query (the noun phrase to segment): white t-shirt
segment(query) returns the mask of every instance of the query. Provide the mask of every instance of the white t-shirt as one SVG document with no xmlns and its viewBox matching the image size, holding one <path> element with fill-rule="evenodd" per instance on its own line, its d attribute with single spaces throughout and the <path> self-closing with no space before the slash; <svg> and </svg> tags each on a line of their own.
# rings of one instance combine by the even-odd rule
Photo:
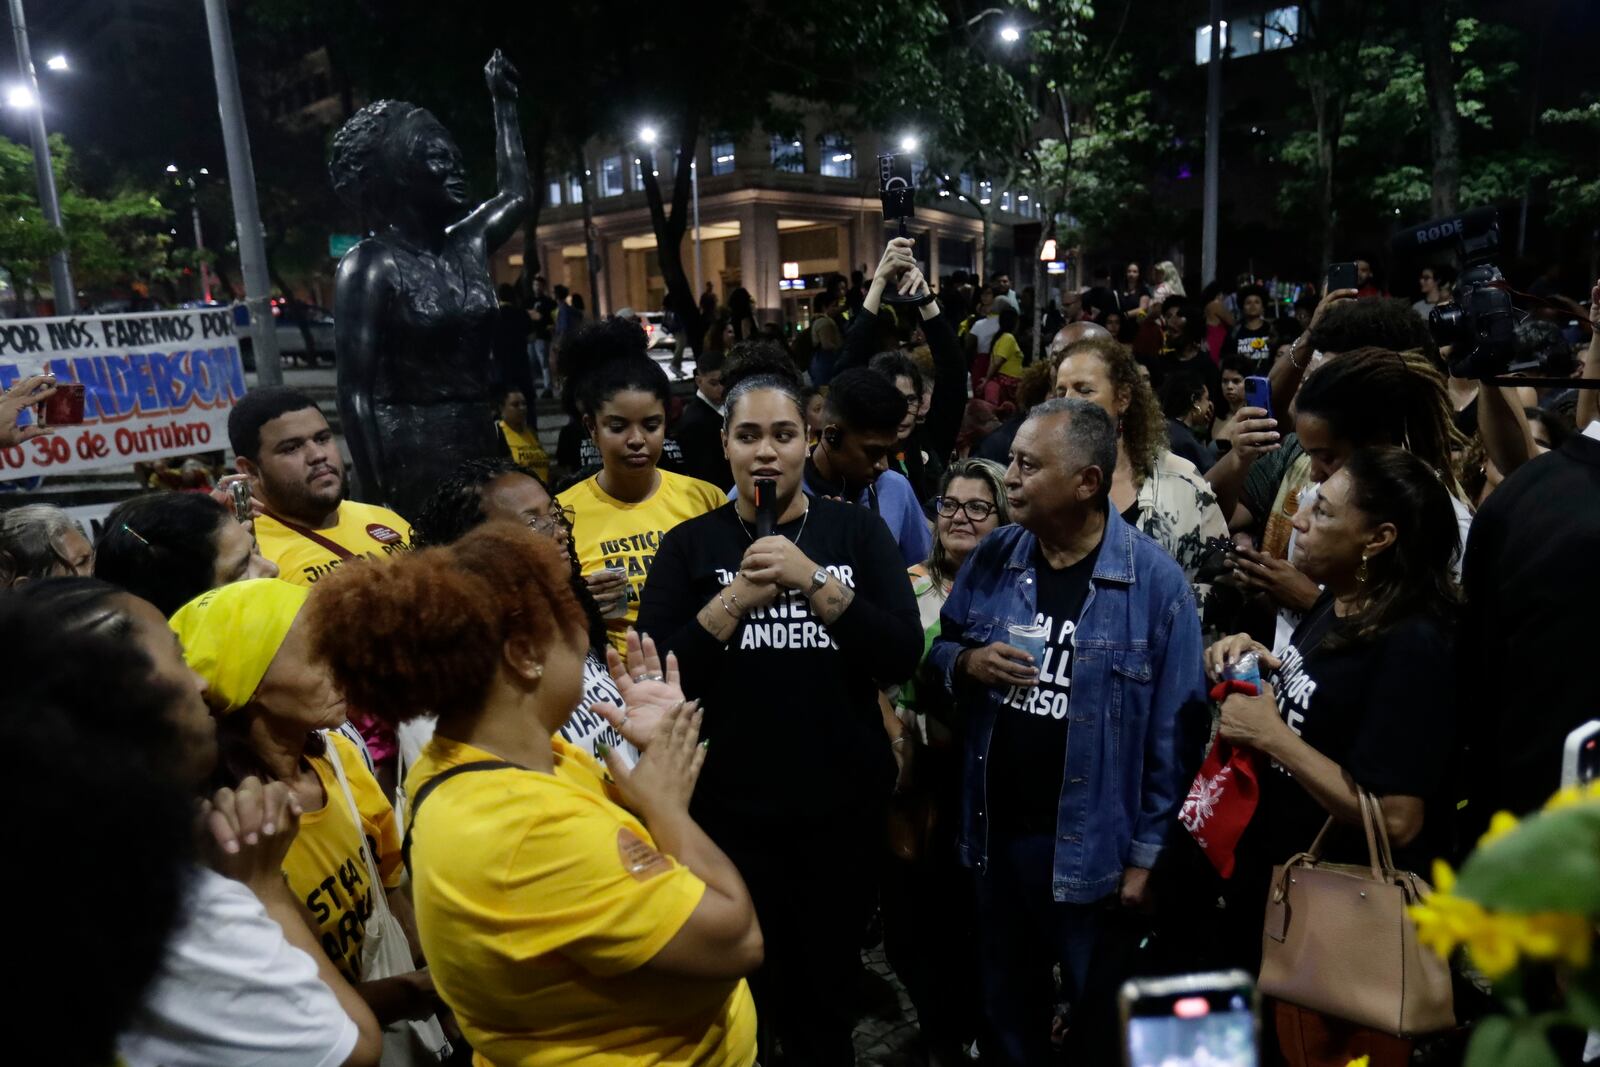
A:
<svg viewBox="0 0 1600 1067">
<path fill-rule="evenodd" d="M 976 349 L 979 354 L 989 354 L 995 337 L 999 329 L 998 314 L 988 316 L 975 323 L 969 331 L 976 344 Z"/>
<path fill-rule="evenodd" d="M 195 868 L 186 909 L 186 922 L 171 938 L 164 961 L 146 1001 L 117 1045 L 125 1067 L 331 1067 L 345 1062 L 358 1041 L 358 1029 L 317 974 L 316 962 L 286 939 L 282 929 L 247 886 L 204 868 Z"/>
<path fill-rule="evenodd" d="M 1462 576 L 1462 567 L 1473 514 L 1467 504 L 1452 494 L 1450 500 L 1456 514 L 1458 525 L 1459 549 L 1452 565 L 1453 575 L 1459 584 Z M 1274 640 L 1274 655 L 1278 655 L 1287 645 L 1301 619 L 1301 613 L 1280 607 L 1277 617 Z M 1306 510 L 1314 505 L 1315 495 L 1321 483 L 1313 483 L 1303 487 L 1299 494 L 1296 514 L 1310 514 Z M 1286 557 L 1292 562 L 1298 531 L 1291 528 Z"/>
</svg>

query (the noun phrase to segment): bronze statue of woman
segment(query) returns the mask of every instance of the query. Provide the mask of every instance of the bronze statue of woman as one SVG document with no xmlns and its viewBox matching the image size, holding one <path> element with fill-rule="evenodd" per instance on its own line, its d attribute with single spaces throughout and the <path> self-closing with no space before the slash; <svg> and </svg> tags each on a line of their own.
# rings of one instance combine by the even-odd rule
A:
<svg viewBox="0 0 1600 1067">
<path fill-rule="evenodd" d="M 495 455 L 498 445 L 489 404 L 492 336 L 498 305 L 487 257 L 516 231 L 532 204 L 529 171 L 518 122 L 516 71 L 498 49 L 484 68 L 494 110 L 498 194 L 463 215 L 468 193 L 460 152 L 447 131 L 429 111 L 403 101 L 383 100 L 365 106 L 343 125 L 333 140 L 330 171 L 335 189 L 359 209 L 370 234 L 345 254 L 337 270 L 335 301 L 338 406 L 364 500 L 386 504 L 411 519 L 433 488 L 463 460 Z"/>
</svg>

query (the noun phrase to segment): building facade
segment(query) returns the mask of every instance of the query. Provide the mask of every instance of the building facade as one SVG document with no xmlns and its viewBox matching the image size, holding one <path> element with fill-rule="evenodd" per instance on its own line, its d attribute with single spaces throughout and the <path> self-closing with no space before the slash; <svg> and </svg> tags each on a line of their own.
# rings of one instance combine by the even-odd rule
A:
<svg viewBox="0 0 1600 1067">
<path fill-rule="evenodd" d="M 883 220 L 878 192 L 877 155 L 897 149 L 880 136 L 829 127 L 818 117 L 788 136 L 755 131 L 744 135 L 703 138 L 696 147 L 699 218 L 697 254 L 695 221 L 690 217 L 682 245 L 682 263 L 698 294 L 709 284 L 720 302 L 739 286 L 751 292 L 759 321 L 803 325 L 811 315 L 812 301 L 831 274 L 871 273 L 896 228 Z M 659 311 L 665 291 L 643 181 L 643 168 L 651 165 L 670 211 L 674 148 L 596 141 L 585 152 L 586 173 L 548 176 L 537 234 L 537 260 L 544 277 L 583 295 L 588 306 L 603 315 L 625 308 Z M 997 269 L 1008 269 L 1012 226 L 1035 219 L 1030 196 L 957 177 L 945 189 L 928 174 L 907 231 L 930 278 L 945 277 L 957 270 L 976 271 L 986 260 Z M 508 281 L 524 267 L 527 251 L 519 235 L 498 256 L 497 276 Z M 597 295 L 591 291 L 583 196 L 590 195 Z M 978 208 L 961 202 L 965 191 L 991 213 L 988 250 Z"/>
</svg>

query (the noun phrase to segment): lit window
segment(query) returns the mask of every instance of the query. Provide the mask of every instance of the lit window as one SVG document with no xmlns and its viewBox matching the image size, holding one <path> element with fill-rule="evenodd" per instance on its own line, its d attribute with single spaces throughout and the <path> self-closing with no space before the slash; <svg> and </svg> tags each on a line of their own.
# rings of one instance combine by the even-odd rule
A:
<svg viewBox="0 0 1600 1067">
<path fill-rule="evenodd" d="M 792 173 L 805 173 L 805 157 L 803 143 L 792 136 L 773 135 L 771 139 L 771 163 L 773 170 Z"/>
<path fill-rule="evenodd" d="M 583 183 L 580 176 L 574 174 L 568 176 L 568 202 L 572 204 L 578 204 L 583 202 Z"/>
<path fill-rule="evenodd" d="M 734 172 L 736 159 L 735 144 L 731 141 L 713 143 L 710 147 L 712 162 L 711 172 L 713 176 L 728 174 Z"/>
<path fill-rule="evenodd" d="M 1263 19 L 1263 50 L 1276 50 L 1291 47 L 1300 33 L 1300 10 L 1298 6 L 1289 6 L 1267 12 Z"/>
<path fill-rule="evenodd" d="M 553 207 L 561 205 L 561 182 L 558 180 L 552 180 L 548 182 L 546 206 Z"/>
<path fill-rule="evenodd" d="M 852 178 L 856 176 L 855 156 L 853 143 L 845 134 L 823 134 L 819 141 L 821 161 L 820 173 L 827 177 Z"/>
<path fill-rule="evenodd" d="M 975 181 L 973 177 L 970 173 L 961 173 L 959 180 L 959 188 L 961 193 L 971 197 L 975 192 Z"/>
<path fill-rule="evenodd" d="M 604 197 L 620 196 L 624 193 L 622 157 L 618 156 L 612 156 L 602 159 L 599 186 L 599 196 Z"/>
<path fill-rule="evenodd" d="M 1013 205 L 1012 194 L 1008 191 L 1003 191 L 1001 195 L 1000 207 L 1002 211 L 1011 212 Z"/>
</svg>

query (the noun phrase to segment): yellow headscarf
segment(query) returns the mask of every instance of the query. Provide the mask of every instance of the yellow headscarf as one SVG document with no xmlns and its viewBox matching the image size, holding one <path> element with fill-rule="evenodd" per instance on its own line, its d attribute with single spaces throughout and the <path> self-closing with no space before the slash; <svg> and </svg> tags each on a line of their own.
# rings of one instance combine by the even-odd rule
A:
<svg viewBox="0 0 1600 1067">
<path fill-rule="evenodd" d="M 252 579 L 229 584 L 206 592 L 179 609 L 170 619 L 170 625 L 180 638 L 189 667 L 206 679 L 209 688 L 208 703 L 223 714 L 238 710 L 250 701 L 307 598 L 308 589 L 277 579 Z"/>
</svg>

